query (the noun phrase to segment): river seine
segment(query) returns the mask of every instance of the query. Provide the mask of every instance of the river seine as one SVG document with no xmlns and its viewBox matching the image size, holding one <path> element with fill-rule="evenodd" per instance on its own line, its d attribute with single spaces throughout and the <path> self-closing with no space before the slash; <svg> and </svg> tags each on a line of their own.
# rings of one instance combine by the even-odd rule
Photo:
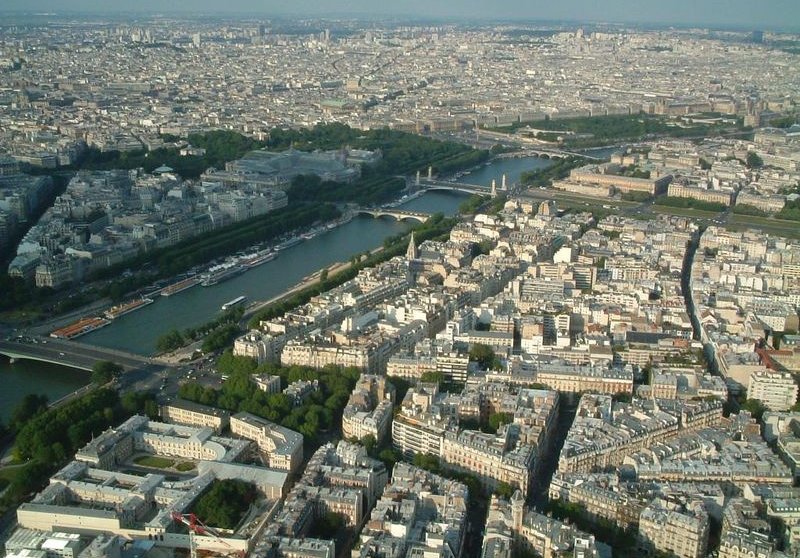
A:
<svg viewBox="0 0 800 558">
<path fill-rule="evenodd" d="M 182 329 L 204 323 L 219 312 L 222 304 L 239 296 L 247 296 L 249 301 L 267 300 L 283 292 L 320 268 L 347 261 L 354 255 L 380 246 L 385 238 L 409 230 L 411 224 L 390 218 L 377 219 L 361 215 L 348 223 L 281 251 L 278 258 L 212 287 L 197 286 L 169 297 L 157 297 L 155 303 L 117 319 L 111 325 L 80 338 L 81 342 L 143 354 L 153 354 L 157 338 L 171 328 Z M 12 364 L 0 355 L 0 419 L 7 421 L 14 406 L 26 393 L 43 393 L 52 401 L 83 386 L 88 380 L 88 373 L 73 369 L 29 361 Z M 488 190 L 493 179 L 501 187 L 502 175 L 506 173 L 508 185 L 517 182 L 522 172 L 547 167 L 551 161 L 535 158 L 520 158 L 496 161 L 459 178 L 460 182 L 485 186 Z M 434 191 L 400 204 L 403 210 L 453 215 L 466 195 L 453 192 Z"/>
</svg>

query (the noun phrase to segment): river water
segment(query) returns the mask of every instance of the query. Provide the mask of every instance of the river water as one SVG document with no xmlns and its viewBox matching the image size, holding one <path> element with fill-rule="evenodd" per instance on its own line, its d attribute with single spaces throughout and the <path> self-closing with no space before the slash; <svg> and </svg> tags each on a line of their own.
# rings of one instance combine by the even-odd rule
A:
<svg viewBox="0 0 800 558">
<path fill-rule="evenodd" d="M 506 174 L 506 182 L 509 187 L 515 183 L 519 182 L 520 177 L 523 172 L 545 168 L 553 163 L 549 159 L 531 158 L 516 158 L 506 159 L 491 163 L 460 177 L 459 182 L 484 186 L 488 189 L 491 187 L 492 180 L 495 180 L 497 188 L 500 189 L 502 184 L 502 176 Z"/>
<path fill-rule="evenodd" d="M 143 354 L 153 354 L 157 337 L 173 328 L 180 330 L 205 323 L 219 312 L 222 304 L 241 295 L 247 296 L 249 301 L 269 299 L 280 294 L 320 268 L 339 262 L 346 262 L 354 255 L 380 246 L 385 238 L 408 230 L 412 225 L 389 218 L 377 219 L 360 215 L 346 224 L 279 252 L 278 258 L 212 287 L 197 286 L 169 297 L 157 297 L 155 303 L 121 317 L 108 326 L 80 338 L 81 342 Z M 0 357 L 0 419 L 7 420 L 15 404 L 27 393 L 43 393 L 54 400 L 84 385 L 89 380 L 86 372 L 35 362 L 19 362 L 12 365 L 4 357 Z M 509 186 L 518 181 L 522 172 L 548 166 L 551 161 L 535 158 L 500 160 L 461 177 L 458 181 L 485 186 L 488 190 L 493 178 L 500 188 L 502 175 L 506 173 Z M 455 192 L 433 191 L 399 205 L 406 210 L 453 215 L 466 196 Z"/>
</svg>

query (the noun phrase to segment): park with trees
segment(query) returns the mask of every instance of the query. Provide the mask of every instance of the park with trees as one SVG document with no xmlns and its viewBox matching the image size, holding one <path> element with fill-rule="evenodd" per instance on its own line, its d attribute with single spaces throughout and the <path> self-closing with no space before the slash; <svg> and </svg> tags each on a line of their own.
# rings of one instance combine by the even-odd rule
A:
<svg viewBox="0 0 800 558">
<path fill-rule="evenodd" d="M 693 209 L 710 212 L 718 213 L 725 210 L 726 206 L 721 203 L 703 201 L 691 198 L 687 198 L 667 196 L 661 196 L 663 197 L 658 197 L 654 203 L 657 205 L 669 207 Z"/>
<path fill-rule="evenodd" d="M 7 487 L 0 500 L 0 512 L 17 505 L 32 492 L 40 489 L 52 473 L 61 467 L 94 436 L 136 414 L 142 413 L 154 418 L 158 416 L 158 407 L 152 394 L 132 392 L 120 396 L 116 390 L 106 387 L 95 387 L 85 394 L 58 406 L 48 407 L 46 397 L 33 395 L 25 396 L 12 413 L 11 427 L 15 435 L 13 457 L 19 465 L 7 470 L 10 475 L 0 475 Z"/>
<path fill-rule="evenodd" d="M 556 141 L 561 138 L 563 145 L 568 148 L 583 148 L 608 145 L 609 143 L 641 139 L 647 137 L 664 136 L 679 137 L 708 136 L 729 129 L 743 130 L 742 120 L 738 120 L 735 124 L 722 121 L 716 123 L 698 122 L 682 122 L 679 127 L 674 120 L 666 116 L 638 113 L 635 114 L 587 116 L 516 122 L 509 126 L 495 129 L 495 131 L 525 133 L 525 129 L 542 130 L 537 137 L 550 141 Z"/>
<path fill-rule="evenodd" d="M 277 423 L 301 433 L 309 448 L 315 447 L 321 433 L 339 424 L 342 411 L 360 374 L 360 369 L 349 367 L 328 366 L 322 369 L 297 366 L 285 367 L 267 362 L 259 366 L 254 359 L 232 355 L 231 351 L 226 351 L 219 359 L 217 367 L 221 374 L 228 376 L 219 390 L 205 387 L 196 382 L 184 383 L 179 390 L 179 396 L 190 401 L 221 408 L 235 413 L 244 411 Z M 283 393 L 269 394 L 259 389 L 250 377 L 255 373 L 281 376 L 282 389 L 297 380 L 318 381 L 320 389 L 312 394 L 300 405 L 296 405 Z"/>
</svg>

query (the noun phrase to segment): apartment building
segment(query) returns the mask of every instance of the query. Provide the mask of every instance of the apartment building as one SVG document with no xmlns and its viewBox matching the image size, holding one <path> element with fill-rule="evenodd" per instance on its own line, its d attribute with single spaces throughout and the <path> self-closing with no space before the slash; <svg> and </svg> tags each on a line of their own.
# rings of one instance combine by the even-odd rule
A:
<svg viewBox="0 0 800 558">
<path fill-rule="evenodd" d="M 162 419 L 166 422 L 190 426 L 205 427 L 212 428 L 215 432 L 220 433 L 226 429 L 229 425 L 230 413 L 225 410 L 213 407 L 202 405 L 191 401 L 180 399 L 173 399 L 162 405 L 160 411 Z"/>
<path fill-rule="evenodd" d="M 779 411 L 785 411 L 789 409 L 797 402 L 798 392 L 798 386 L 792 374 L 785 372 L 769 371 L 765 370 L 751 373 L 747 393 L 748 398 L 762 401 L 770 410 Z"/>
<path fill-rule="evenodd" d="M 357 383 L 343 412 L 342 421 L 343 438 L 350 438 L 361 439 L 366 436 L 371 435 L 379 442 L 389 433 L 393 412 L 394 390 L 391 384 L 386 382 L 386 377 L 362 374 Z"/>
<path fill-rule="evenodd" d="M 302 463 L 303 455 L 303 438 L 301 434 L 251 414 L 243 412 L 230 417 L 230 425 L 231 433 L 256 442 L 259 448 L 266 458 L 268 467 L 292 472 Z"/>
<path fill-rule="evenodd" d="M 671 183 L 668 188 L 667 193 L 668 197 L 688 198 L 711 203 L 718 203 L 727 206 L 731 204 L 733 197 L 733 191 L 729 191 L 715 190 L 676 183 Z"/>
<path fill-rule="evenodd" d="M 708 515 L 700 502 L 685 506 L 661 500 L 656 500 L 641 512 L 639 523 L 639 535 L 642 546 L 649 551 L 656 551 L 670 554 L 679 558 L 705 558 L 708 544 L 709 524 Z"/>
<path fill-rule="evenodd" d="M 476 476 L 489 491 L 494 491 L 502 483 L 519 490 L 526 496 L 531 488 L 536 452 L 536 448 L 532 446 L 524 446 L 510 452 L 506 449 L 513 444 L 513 437 L 518 435 L 518 425 L 509 425 L 496 435 L 488 434 L 474 430 L 463 430 L 456 432 L 446 432 L 441 442 L 440 460 L 448 468 Z"/>
<path fill-rule="evenodd" d="M 330 343 L 315 342 L 289 341 L 281 353 L 281 364 L 285 366 L 306 366 L 314 368 L 323 368 L 328 365 L 333 365 L 345 367 L 355 367 L 370 373 L 378 373 L 378 354 L 377 349 L 374 345 L 348 346 Z"/>
</svg>

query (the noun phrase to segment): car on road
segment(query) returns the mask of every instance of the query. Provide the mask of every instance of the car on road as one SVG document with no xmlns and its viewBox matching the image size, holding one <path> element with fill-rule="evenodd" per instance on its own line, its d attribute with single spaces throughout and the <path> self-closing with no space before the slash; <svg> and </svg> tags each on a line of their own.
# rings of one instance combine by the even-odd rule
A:
<svg viewBox="0 0 800 558">
<path fill-rule="evenodd" d="M 59 356 L 63 356 L 61 357 L 65 356 L 65 353 L 61 352 L 59 352 Z"/>
</svg>

